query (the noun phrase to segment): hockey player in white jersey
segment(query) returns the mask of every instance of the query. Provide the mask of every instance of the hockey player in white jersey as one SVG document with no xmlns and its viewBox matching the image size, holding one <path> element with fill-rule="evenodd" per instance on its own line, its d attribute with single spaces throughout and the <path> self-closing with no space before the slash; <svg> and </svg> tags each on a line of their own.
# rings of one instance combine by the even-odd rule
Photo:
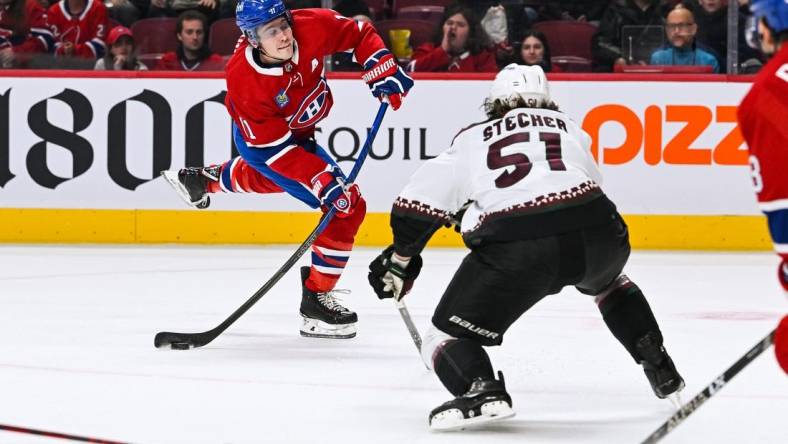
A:
<svg viewBox="0 0 788 444">
<path fill-rule="evenodd" d="M 603 194 L 601 175 L 589 150 L 591 138 L 560 110 L 550 98 L 547 80 L 540 67 L 511 64 L 496 76 L 484 107 L 489 120 L 469 126 L 456 135 L 449 149 L 422 165 L 393 204 L 391 220 L 395 242 L 370 264 L 369 281 L 379 298 L 398 298 L 408 294 L 423 264 L 419 255 L 434 232 L 446 223 L 459 223 L 465 244 L 471 250 L 457 270 L 435 310 L 431 328 L 424 336 L 421 356 L 455 398 L 432 410 L 428 421 L 434 430 L 453 430 L 513 416 L 512 401 L 505 388 L 501 371 L 497 380 L 484 346 L 500 345 L 507 329 L 527 310 L 546 296 L 557 293 L 570 284 L 594 299 L 608 328 L 644 371 L 655 394 L 662 399 L 684 388 L 684 382 L 664 347 L 662 333 L 641 290 L 622 271 L 630 253 L 628 231 L 614 204 Z"/>
</svg>

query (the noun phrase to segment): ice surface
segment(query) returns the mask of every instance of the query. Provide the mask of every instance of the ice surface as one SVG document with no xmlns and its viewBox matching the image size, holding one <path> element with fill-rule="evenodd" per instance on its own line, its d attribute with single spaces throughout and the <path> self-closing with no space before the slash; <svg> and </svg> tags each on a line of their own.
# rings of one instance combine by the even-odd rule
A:
<svg viewBox="0 0 788 444">
<path fill-rule="evenodd" d="M 227 332 L 205 348 L 187 351 L 156 350 L 152 342 L 156 331 L 202 331 L 214 327 L 245 301 L 294 250 L 294 246 L 249 248 L 0 246 L 0 423 L 138 443 L 256 443 L 267 442 L 332 443 L 636 443 L 645 438 L 674 411 L 668 401 L 654 397 L 643 373 L 607 330 L 591 300 L 570 288 L 539 303 L 506 333 L 503 346 L 489 349 L 495 368 L 504 371 L 518 416 L 480 431 L 445 434 L 431 433 L 427 427 L 427 412 L 450 397 L 434 376 L 426 371 L 392 302 L 377 300 L 366 283 L 366 266 L 378 250 L 357 249 L 339 286 L 354 291 L 344 302 L 359 313 L 359 335 L 353 340 L 306 339 L 298 336 L 300 284 L 295 268 Z M 661 325 L 668 349 L 687 383 L 683 400 L 690 399 L 774 327 L 788 305 L 775 280 L 776 257 L 771 254 L 732 254 L 634 252 L 626 273 L 643 289 Z M 778 369 L 771 348 L 669 435 L 665 443 L 788 443 L 788 378 Z M 422 330 L 428 325 L 431 312 L 465 251 L 435 248 L 424 253 L 425 268 L 407 302 L 416 323 Z M 50 443 L 58 440 L 0 431 L 0 443 Z"/>
</svg>

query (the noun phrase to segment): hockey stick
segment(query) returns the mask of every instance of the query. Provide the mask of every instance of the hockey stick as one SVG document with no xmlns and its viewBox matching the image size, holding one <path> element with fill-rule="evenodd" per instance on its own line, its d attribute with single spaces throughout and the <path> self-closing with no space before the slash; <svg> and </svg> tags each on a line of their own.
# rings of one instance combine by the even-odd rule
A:
<svg viewBox="0 0 788 444">
<path fill-rule="evenodd" d="M 415 325 L 405 304 L 403 300 L 398 300 L 394 299 L 395 306 L 396 306 L 402 319 L 404 322 L 413 342 L 417 349 L 420 355 L 421 354 L 422 340 L 419 332 Z M 426 363 L 424 363 L 425 367 L 429 370 L 429 368 Z"/>
<path fill-rule="evenodd" d="M 55 438 L 92 443 L 109 444 L 125 444 L 121 442 L 108 440 L 97 438 L 79 436 L 56 432 L 45 431 L 36 429 L 0 424 L 0 430 L 12 432 L 22 433 L 42 436 L 50 438 Z"/>
<path fill-rule="evenodd" d="M 776 329 L 771 332 L 736 362 L 687 403 L 676 413 L 667 420 L 647 438 L 641 444 L 652 444 L 659 441 L 682 422 L 706 401 L 713 396 L 721 389 L 737 374 L 765 350 L 772 345 Z"/>
<path fill-rule="evenodd" d="M 249 299 L 218 326 L 210 330 L 199 333 L 187 333 L 161 332 L 157 333 L 154 339 L 155 348 L 169 347 L 179 349 L 189 349 L 206 345 L 215 339 L 247 311 L 277 283 L 304 254 L 332 219 L 337 210 L 332 206 L 328 212 L 324 214 L 319 223 L 306 239 L 298 248 L 264 285 L 253 294 Z M 346 183 L 354 182 L 366 158 L 380 126 L 388 106 L 388 101 L 383 101 L 380 106 L 364 145 L 359 153 L 353 168 Z"/>
<path fill-rule="evenodd" d="M 394 299 L 395 306 L 398 308 L 399 313 L 403 320 L 418 351 L 421 352 L 422 341 L 419 333 L 403 300 L 398 300 Z"/>
</svg>

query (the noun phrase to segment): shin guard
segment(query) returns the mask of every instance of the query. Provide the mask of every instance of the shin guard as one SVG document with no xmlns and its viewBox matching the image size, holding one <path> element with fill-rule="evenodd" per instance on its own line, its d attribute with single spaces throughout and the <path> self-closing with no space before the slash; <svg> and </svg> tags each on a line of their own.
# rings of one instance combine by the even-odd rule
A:
<svg viewBox="0 0 788 444">
<path fill-rule="evenodd" d="M 596 301 L 605 322 L 611 332 L 626 349 L 637 363 L 644 359 L 637 350 L 637 341 L 650 332 L 661 344 L 662 336 L 658 324 L 648 303 L 639 287 L 629 280 L 625 275 L 620 275 L 609 288 L 596 296 Z"/>
</svg>

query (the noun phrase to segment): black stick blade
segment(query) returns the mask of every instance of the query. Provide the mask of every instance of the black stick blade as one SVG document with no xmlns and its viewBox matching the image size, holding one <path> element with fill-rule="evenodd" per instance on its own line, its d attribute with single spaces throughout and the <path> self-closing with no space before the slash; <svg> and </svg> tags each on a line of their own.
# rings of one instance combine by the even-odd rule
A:
<svg viewBox="0 0 788 444">
<path fill-rule="evenodd" d="M 199 333 L 195 334 L 168 332 L 160 332 L 155 335 L 154 342 L 154 346 L 157 348 L 168 348 L 178 350 L 185 350 L 198 347 L 202 347 L 211 341 L 211 339 L 203 338 L 204 334 Z"/>
</svg>

